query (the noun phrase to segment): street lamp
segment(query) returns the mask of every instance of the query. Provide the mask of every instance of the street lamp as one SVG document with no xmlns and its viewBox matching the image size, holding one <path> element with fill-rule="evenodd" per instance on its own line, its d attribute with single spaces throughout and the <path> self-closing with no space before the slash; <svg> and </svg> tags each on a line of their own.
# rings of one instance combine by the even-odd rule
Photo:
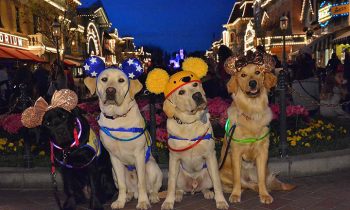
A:
<svg viewBox="0 0 350 210">
<path fill-rule="evenodd" d="M 59 45 L 59 41 L 61 34 L 61 26 L 57 19 L 56 17 L 52 25 L 52 34 L 55 39 L 56 43 L 57 57 L 57 68 L 61 67 L 60 66 L 60 58 Z M 57 71 L 56 72 L 57 74 Z"/>
<path fill-rule="evenodd" d="M 288 19 L 289 18 L 284 15 L 280 18 L 280 29 L 282 30 L 283 36 L 283 69 L 279 72 L 278 77 L 279 102 L 280 108 L 280 114 L 279 118 L 280 122 L 280 153 L 282 158 L 288 157 L 287 156 L 287 150 L 288 148 L 287 137 L 286 106 L 286 88 L 287 90 L 286 83 L 286 58 L 285 39 L 286 31 L 288 28 Z"/>
<path fill-rule="evenodd" d="M 284 15 L 280 18 L 280 29 L 282 30 L 283 36 L 283 62 L 285 66 L 286 64 L 286 56 L 285 43 L 285 39 L 286 31 L 288 28 L 288 17 Z"/>
</svg>

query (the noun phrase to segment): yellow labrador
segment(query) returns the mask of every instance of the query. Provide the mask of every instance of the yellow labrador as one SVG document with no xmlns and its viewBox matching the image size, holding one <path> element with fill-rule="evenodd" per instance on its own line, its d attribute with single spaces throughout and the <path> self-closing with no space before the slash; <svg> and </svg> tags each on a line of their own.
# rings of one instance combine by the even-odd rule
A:
<svg viewBox="0 0 350 210">
<path fill-rule="evenodd" d="M 102 143 L 109 153 L 113 167 L 113 171 L 115 183 L 119 190 L 118 199 L 111 204 L 111 209 L 119 209 L 124 207 L 126 202 L 130 200 L 133 196 L 138 199 L 137 209 L 147 209 L 151 206 L 149 200 L 153 203 L 159 202 L 158 193 L 162 183 L 162 172 L 154 159 L 150 153 L 150 144 L 148 140 L 149 135 L 145 128 L 145 122 L 134 99 L 135 94 L 142 89 L 142 84 L 137 80 L 129 80 L 123 72 L 115 69 L 106 69 L 97 77 L 97 87 L 96 91 L 99 98 L 99 104 L 101 112 L 98 122 L 101 127 L 100 135 Z M 130 169 L 130 166 L 134 166 L 137 171 Z M 129 171 L 126 166 L 129 166 Z"/>
<path fill-rule="evenodd" d="M 228 209 L 228 205 L 224 197 L 219 177 L 218 166 L 214 147 L 215 143 L 212 137 L 213 131 L 209 119 L 209 114 L 206 109 L 207 103 L 202 85 L 198 82 L 191 82 L 178 89 L 167 98 L 164 103 L 163 109 L 167 116 L 167 130 L 169 134 L 168 146 L 170 151 L 169 170 L 168 187 L 168 191 L 166 199 L 162 205 L 162 209 L 173 209 L 175 201 L 181 201 L 184 193 L 189 192 L 193 193 L 201 191 L 206 199 L 210 199 L 215 198 L 217 209 Z M 179 149 L 189 147 L 194 146 L 186 151 L 176 151 Z M 214 192 L 209 190 L 214 187 Z M 199 143 L 198 139 L 202 139 Z"/>
<path fill-rule="evenodd" d="M 223 167 L 220 171 L 220 177 L 225 190 L 231 189 L 231 195 L 229 199 L 230 202 L 240 202 L 241 198 L 241 188 L 251 188 L 259 192 L 260 200 L 262 203 L 269 204 L 273 202 L 273 197 L 269 194 L 268 189 L 292 190 L 295 186 L 280 182 L 277 178 L 268 172 L 267 167 L 269 140 L 269 124 L 272 119 L 272 112 L 268 105 L 268 91 L 276 85 L 277 78 L 269 71 L 270 56 L 257 54 L 255 57 L 235 63 L 242 64 L 244 66 L 235 66 L 236 69 L 227 85 L 229 91 L 232 95 L 233 101 L 227 112 L 231 125 L 236 125 L 226 161 L 224 163 Z M 227 146 L 226 140 L 221 153 L 224 156 Z M 245 161 L 254 161 L 256 165 L 256 172 L 255 167 L 252 163 L 248 163 Z M 248 139 L 255 141 L 244 141 Z"/>
</svg>

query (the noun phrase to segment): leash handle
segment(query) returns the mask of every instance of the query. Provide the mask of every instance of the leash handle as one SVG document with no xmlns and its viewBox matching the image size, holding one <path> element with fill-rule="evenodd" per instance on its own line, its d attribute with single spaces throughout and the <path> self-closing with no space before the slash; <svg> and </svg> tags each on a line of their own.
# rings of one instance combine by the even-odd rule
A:
<svg viewBox="0 0 350 210">
<path fill-rule="evenodd" d="M 209 130 L 209 126 L 207 130 L 195 143 L 194 143 L 187 147 L 179 149 L 172 148 L 169 144 L 169 141 L 167 141 L 167 145 L 169 149 L 170 150 L 176 152 L 181 152 L 186 151 L 193 148 L 201 142 L 204 138 L 208 132 Z"/>
</svg>

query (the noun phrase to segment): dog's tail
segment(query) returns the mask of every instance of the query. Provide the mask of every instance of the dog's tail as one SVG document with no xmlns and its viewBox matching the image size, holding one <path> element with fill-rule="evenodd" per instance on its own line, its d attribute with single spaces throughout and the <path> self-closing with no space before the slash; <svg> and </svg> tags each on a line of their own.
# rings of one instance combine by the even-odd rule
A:
<svg viewBox="0 0 350 210">
<path fill-rule="evenodd" d="M 269 190 L 286 191 L 290 191 L 296 188 L 296 185 L 291 184 L 282 182 L 282 181 L 278 179 L 276 174 L 272 173 L 271 172 L 267 178 L 267 187 Z"/>
</svg>

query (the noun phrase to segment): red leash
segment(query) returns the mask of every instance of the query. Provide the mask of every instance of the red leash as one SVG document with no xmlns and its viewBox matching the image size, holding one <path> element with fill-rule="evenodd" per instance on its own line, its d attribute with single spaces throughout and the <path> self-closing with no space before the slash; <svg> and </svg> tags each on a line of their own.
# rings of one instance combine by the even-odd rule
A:
<svg viewBox="0 0 350 210">
<path fill-rule="evenodd" d="M 171 147 L 170 148 L 169 141 L 168 139 L 167 144 L 167 145 L 169 149 L 170 150 L 176 152 L 181 152 L 186 151 L 193 148 L 201 142 L 204 138 L 209 130 L 209 126 L 207 130 L 195 143 L 194 143 L 187 147 L 180 149 L 175 149 Z"/>
</svg>

